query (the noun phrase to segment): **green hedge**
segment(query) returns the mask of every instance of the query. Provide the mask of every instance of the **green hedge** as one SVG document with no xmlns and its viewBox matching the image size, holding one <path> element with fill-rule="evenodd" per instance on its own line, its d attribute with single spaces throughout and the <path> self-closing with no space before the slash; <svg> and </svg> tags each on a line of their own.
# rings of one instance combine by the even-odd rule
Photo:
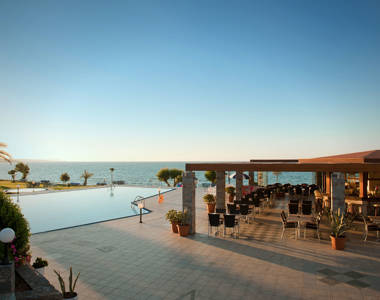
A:
<svg viewBox="0 0 380 300">
<path fill-rule="evenodd" d="M 15 246 L 17 252 L 15 256 L 22 257 L 26 257 L 29 253 L 30 247 L 29 243 L 30 231 L 29 225 L 27 221 L 21 212 L 20 207 L 11 200 L 4 192 L 0 191 L 0 230 L 4 228 L 8 227 L 12 228 L 15 232 L 15 239 L 12 244 Z M 3 256 L 4 247 L 0 247 L 0 257 L 4 257 Z M 11 259 L 14 259 L 13 251 L 10 248 Z"/>
</svg>

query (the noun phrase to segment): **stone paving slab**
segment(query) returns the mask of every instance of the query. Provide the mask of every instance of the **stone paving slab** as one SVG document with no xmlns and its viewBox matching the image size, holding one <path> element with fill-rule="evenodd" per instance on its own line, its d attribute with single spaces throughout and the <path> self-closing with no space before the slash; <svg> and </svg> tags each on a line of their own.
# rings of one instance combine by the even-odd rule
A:
<svg viewBox="0 0 380 300">
<path fill-rule="evenodd" d="M 311 234 L 308 238 L 295 240 L 290 230 L 285 240 L 280 240 L 281 228 L 280 219 L 274 215 L 260 216 L 251 224 L 241 223 L 241 239 L 208 236 L 207 214 L 201 198 L 203 191 L 197 189 L 197 234 L 188 238 L 184 238 L 172 233 L 169 225 L 164 218 L 166 211 L 172 208 L 181 209 L 181 189 L 164 194 L 164 204 L 158 204 L 157 198 L 152 198 L 146 201 L 146 206 L 153 212 L 143 216 L 143 224 L 139 223 L 138 217 L 128 218 L 51 232 L 33 235 L 31 239 L 33 257 L 41 256 L 49 259 L 49 266 L 46 271 L 46 277 L 55 287 L 60 288 L 52 269 L 57 269 L 67 275 L 67 271 L 71 265 L 75 273 L 81 271 L 78 289 L 79 299 L 262 299 L 380 299 L 380 243 L 374 242 L 365 243 L 357 239 L 350 239 L 345 251 L 332 251 L 329 241 L 315 239 Z"/>
</svg>

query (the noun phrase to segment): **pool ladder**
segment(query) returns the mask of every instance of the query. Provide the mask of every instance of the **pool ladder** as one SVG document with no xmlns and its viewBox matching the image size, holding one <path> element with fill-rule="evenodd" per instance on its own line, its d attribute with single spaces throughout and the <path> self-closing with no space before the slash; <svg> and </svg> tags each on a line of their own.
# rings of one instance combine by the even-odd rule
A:
<svg viewBox="0 0 380 300">
<path fill-rule="evenodd" d="M 139 202 L 141 202 L 145 200 L 145 198 L 141 196 L 137 195 L 139 196 L 136 196 L 134 200 L 131 203 L 131 208 L 139 207 L 138 206 Z"/>
</svg>

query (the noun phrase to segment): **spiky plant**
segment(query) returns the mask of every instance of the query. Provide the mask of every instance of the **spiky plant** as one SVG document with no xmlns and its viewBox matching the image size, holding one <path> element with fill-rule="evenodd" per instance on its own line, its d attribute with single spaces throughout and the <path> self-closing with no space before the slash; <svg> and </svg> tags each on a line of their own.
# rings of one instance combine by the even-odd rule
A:
<svg viewBox="0 0 380 300">
<path fill-rule="evenodd" d="M 346 231 L 350 229 L 352 225 L 353 219 L 350 215 L 345 215 L 343 212 L 342 214 L 339 208 L 337 212 L 331 210 L 330 219 L 331 235 L 336 238 L 345 237 L 345 235 Z"/>
<path fill-rule="evenodd" d="M 73 276 L 72 267 L 70 267 L 69 284 L 69 290 L 70 291 L 66 292 L 66 288 L 65 283 L 60 273 L 55 270 L 54 271 L 58 278 L 61 289 L 62 294 L 65 298 L 65 294 L 71 294 L 71 295 L 75 293 L 75 289 L 78 278 L 79 278 L 80 272 L 77 275 L 73 283 Z"/>
<path fill-rule="evenodd" d="M 9 163 L 11 163 L 11 160 L 12 158 L 10 154 L 4 150 L 1 150 L 0 148 L 0 160 L 4 160 L 8 162 Z M 0 147 L 7 147 L 7 144 L 3 143 L 0 142 Z"/>
</svg>

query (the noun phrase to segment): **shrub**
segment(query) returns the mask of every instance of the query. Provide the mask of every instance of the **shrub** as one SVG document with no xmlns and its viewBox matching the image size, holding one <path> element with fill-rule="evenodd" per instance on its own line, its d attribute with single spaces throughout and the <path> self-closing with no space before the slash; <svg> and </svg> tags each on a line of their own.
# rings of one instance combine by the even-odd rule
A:
<svg viewBox="0 0 380 300">
<path fill-rule="evenodd" d="M 203 197 L 204 202 L 207 203 L 215 203 L 216 201 L 215 196 L 212 194 L 205 194 Z"/>
<path fill-rule="evenodd" d="M 216 172 L 214 171 L 206 171 L 204 175 L 207 180 L 214 184 L 216 183 Z"/>
<path fill-rule="evenodd" d="M 33 262 L 33 266 L 35 269 L 42 268 L 48 266 L 48 262 L 47 261 L 42 259 L 41 257 L 37 257 L 34 263 Z"/>
<path fill-rule="evenodd" d="M 231 186 L 229 186 L 225 188 L 225 191 L 230 195 L 235 195 L 235 187 Z"/>
<path fill-rule="evenodd" d="M 4 193 L 0 191 L 0 229 L 8 227 L 13 229 L 15 232 L 15 239 L 12 243 L 12 251 L 10 251 L 11 259 L 16 261 L 25 259 L 29 254 L 30 247 L 29 242 L 30 232 L 29 225 L 27 221 L 23 215 L 18 205 L 12 202 L 12 200 Z M 0 257 L 3 257 L 4 247 L 0 247 Z"/>
<path fill-rule="evenodd" d="M 166 220 L 167 220 L 172 224 L 174 224 L 178 222 L 177 215 L 177 211 L 173 209 L 169 210 L 166 214 Z"/>
</svg>

